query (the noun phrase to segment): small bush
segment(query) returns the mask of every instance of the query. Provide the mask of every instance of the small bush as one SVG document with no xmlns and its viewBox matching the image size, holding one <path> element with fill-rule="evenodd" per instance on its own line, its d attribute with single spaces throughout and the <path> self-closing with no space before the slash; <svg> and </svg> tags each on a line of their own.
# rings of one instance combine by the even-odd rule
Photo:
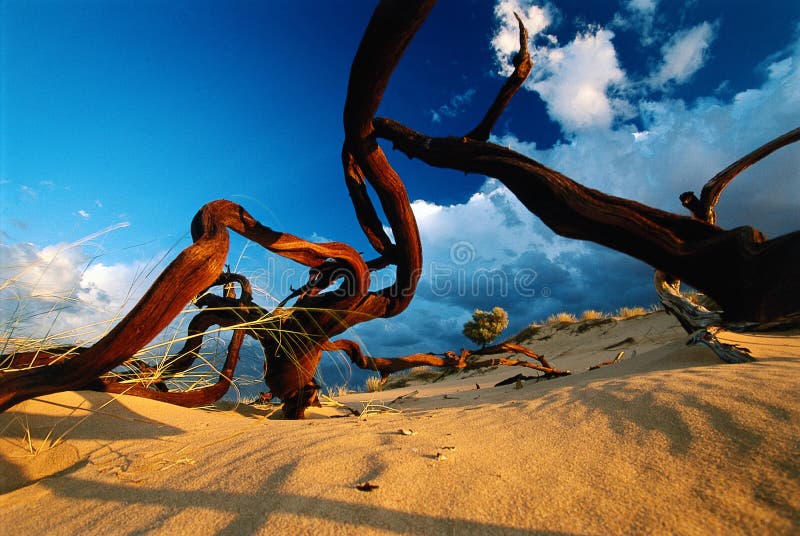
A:
<svg viewBox="0 0 800 536">
<path fill-rule="evenodd" d="M 577 317 L 574 314 L 565 312 L 559 312 L 559 313 L 549 316 L 546 322 L 547 324 L 562 323 L 574 323 L 578 321 Z"/>
<path fill-rule="evenodd" d="M 615 313 L 615 317 L 621 319 L 625 319 L 643 315 L 647 314 L 647 310 L 642 307 L 622 307 Z"/>
<path fill-rule="evenodd" d="M 585 310 L 581 315 L 581 320 L 598 320 L 606 318 L 608 316 L 605 312 L 593 310 Z"/>
<path fill-rule="evenodd" d="M 465 323 L 463 327 L 463 334 L 469 339 L 475 343 L 484 347 L 495 339 L 508 326 L 508 316 L 505 310 L 500 307 L 495 307 L 490 311 L 484 311 L 477 309 L 473 312 L 472 320 Z"/>
</svg>

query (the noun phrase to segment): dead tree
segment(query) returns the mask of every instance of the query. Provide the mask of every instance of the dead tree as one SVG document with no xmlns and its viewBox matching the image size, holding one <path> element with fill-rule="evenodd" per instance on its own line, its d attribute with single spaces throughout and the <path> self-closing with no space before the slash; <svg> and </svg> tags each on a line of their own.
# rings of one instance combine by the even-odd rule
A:
<svg viewBox="0 0 800 536">
<path fill-rule="evenodd" d="M 441 355 L 429 353 L 419 353 L 389 358 L 366 356 L 361 350 L 359 345 L 353 341 L 345 339 L 339 339 L 323 345 L 324 351 L 341 351 L 347 354 L 351 361 L 360 368 L 379 372 L 383 384 L 392 373 L 422 366 L 440 367 L 456 370 L 472 370 L 494 366 L 519 366 L 533 369 L 543 373 L 543 378 L 552 378 L 571 374 L 571 372 L 555 368 L 544 357 L 521 345 L 507 342 L 471 351 L 462 348 L 459 354 L 449 351 Z M 537 362 L 499 357 L 493 357 L 485 360 L 469 359 L 473 356 L 496 355 L 503 353 L 521 354 L 530 358 Z"/>
<path fill-rule="evenodd" d="M 769 240 L 750 226 L 725 231 L 706 219 L 684 217 L 587 188 L 529 158 L 486 141 L 495 122 L 532 69 L 523 27 L 513 74 L 479 125 L 464 137 L 431 138 L 389 119 L 375 118 L 386 85 L 403 52 L 432 7 L 433 0 L 382 0 L 373 14 L 352 65 L 344 111 L 344 140 L 342 158 L 345 180 L 360 226 L 378 255 L 369 261 L 345 243 L 316 244 L 262 225 L 240 206 L 225 199 L 209 203 L 198 212 L 191 225 L 193 242 L 164 271 L 137 304 L 107 335 L 90 347 L 12 356 L 11 365 L 0 374 L 0 412 L 27 398 L 59 391 L 87 387 L 137 394 L 192 406 L 214 399 L 229 386 L 243 336 L 252 336 L 260 342 L 265 356 L 265 380 L 272 394 L 284 401 L 284 411 L 289 418 L 301 418 L 306 407 L 316 402 L 318 387 L 312 380 L 323 350 L 341 347 L 362 364 L 370 361 L 353 344 L 329 340 L 362 321 L 401 314 L 413 297 L 421 271 L 422 257 L 419 234 L 405 187 L 378 144 L 377 138 L 389 139 L 399 150 L 430 165 L 486 175 L 499 179 L 557 235 L 596 242 L 641 260 L 705 292 L 721 304 L 723 320 L 766 322 L 796 312 L 800 301 L 800 231 Z M 235 331 L 218 384 L 198 394 L 163 392 L 163 386 L 123 383 L 105 374 L 129 360 L 172 321 L 186 305 L 201 295 L 199 318 L 191 328 L 197 338 L 167 365 L 170 373 L 187 366 L 205 330 L 216 324 Z M 208 288 L 232 283 L 224 272 L 231 229 L 268 250 L 309 267 L 309 280 L 273 311 L 265 311 L 251 302 L 244 287 L 238 299 L 226 291 L 222 296 L 207 294 Z M 369 291 L 369 271 L 395 266 L 395 283 L 383 289 Z M 433 358 L 425 355 L 394 362 L 375 359 L 369 367 L 379 370 L 402 369 Z M 390 239 L 366 188 L 374 189 L 394 240 Z M 468 366 L 466 356 L 446 355 L 440 362 L 454 367 Z M 714 209 L 716 185 L 701 202 Z M 545 361 L 537 360 L 543 368 L 556 372 Z"/>
</svg>

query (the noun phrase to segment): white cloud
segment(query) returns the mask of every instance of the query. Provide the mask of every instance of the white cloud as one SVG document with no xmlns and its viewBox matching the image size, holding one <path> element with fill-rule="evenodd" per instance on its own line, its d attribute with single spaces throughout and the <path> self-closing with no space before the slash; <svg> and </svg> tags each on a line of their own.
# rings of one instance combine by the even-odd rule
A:
<svg viewBox="0 0 800 536">
<path fill-rule="evenodd" d="M 3 333 L 13 337 L 50 338 L 53 343 L 82 343 L 92 341 L 108 330 L 119 317 L 130 309 L 158 273 L 150 270 L 149 263 L 141 262 L 103 264 L 86 253 L 80 245 L 60 243 L 41 247 L 29 244 L 0 245 L 0 277 L 4 282 L 0 287 L 0 315 L 3 319 Z"/>
<path fill-rule="evenodd" d="M 590 308 L 610 309 L 631 303 L 647 304 L 654 300 L 651 269 L 622 255 L 577 241 L 558 237 L 522 205 L 510 191 L 495 179 L 488 179 L 481 188 L 464 203 L 443 205 L 421 200 L 413 201 L 412 207 L 419 226 L 425 262 L 416 296 L 404 314 L 386 321 L 378 320 L 356 326 L 353 330 L 368 350 L 376 355 L 400 355 L 415 351 L 439 351 L 472 345 L 461 334 L 462 326 L 475 308 L 486 309 L 499 305 L 510 313 L 509 335 L 535 320 L 564 309 L 578 312 Z M 599 264 L 608 269 L 597 270 Z"/>
<path fill-rule="evenodd" d="M 660 39 L 662 33 L 656 29 L 656 23 L 658 0 L 629 0 L 623 4 L 624 10 L 616 13 L 610 25 L 611 28 L 632 31 L 636 31 L 639 35 L 640 43 L 646 47 L 650 46 Z"/>
<path fill-rule="evenodd" d="M 608 193 L 633 199 L 674 212 L 686 213 L 679 203 L 678 194 L 690 190 L 698 192 L 707 180 L 731 163 L 766 142 L 800 125 L 800 47 L 799 40 L 788 57 L 778 58 L 767 66 L 768 78 L 761 86 L 740 92 L 729 100 L 707 97 L 688 104 L 680 99 L 644 100 L 636 104 L 644 128 L 624 125 L 601 132 L 584 132 L 576 134 L 570 141 L 544 150 L 538 149 L 535 144 L 521 142 L 511 135 L 498 138 L 498 143 L 511 146 L 587 185 Z M 800 199 L 800 146 L 796 144 L 780 150 L 738 176 L 725 191 L 718 206 L 719 223 L 725 228 L 751 224 L 772 236 L 800 228 L 800 211 L 795 200 Z"/>
<path fill-rule="evenodd" d="M 495 7 L 494 13 L 499 25 L 491 41 L 491 45 L 495 52 L 501 74 L 506 75 L 512 73 L 511 59 L 519 49 L 519 33 L 518 24 L 514 14 L 518 14 L 522 20 L 528 32 L 531 42 L 552 23 L 553 15 L 550 7 L 534 5 L 531 0 L 500 0 Z M 553 41 L 555 36 L 545 36 L 548 40 Z"/>
<path fill-rule="evenodd" d="M 537 65 L 533 78 L 525 85 L 537 92 L 546 103 L 549 115 L 569 133 L 593 128 L 607 128 L 612 124 L 617 106 L 609 95 L 612 87 L 623 85 L 626 79 L 625 74 L 620 67 L 612 40 L 614 36 L 613 32 L 600 28 L 594 28 L 576 37 L 570 44 L 560 48 L 539 48 L 534 53 L 534 60 Z"/>
<path fill-rule="evenodd" d="M 499 74 L 506 76 L 513 72 L 512 59 L 519 48 L 518 25 L 513 13 L 519 13 L 530 35 L 530 52 L 535 66 L 531 78 L 524 84 L 526 89 L 536 91 L 546 103 L 550 117 L 561 125 L 562 129 L 569 133 L 592 128 L 606 128 L 611 125 L 616 114 L 623 111 L 628 104 L 622 99 L 612 98 L 609 94 L 614 86 L 625 85 L 625 74 L 620 67 L 612 40 L 615 34 L 610 30 L 595 26 L 590 27 L 565 46 L 559 48 L 557 37 L 541 33 L 553 23 L 554 15 L 550 6 L 538 6 L 516 0 L 500 0 L 495 7 L 495 15 L 498 25 L 491 42 L 499 68 Z M 541 47 L 532 46 L 540 35 L 545 38 Z"/>
<path fill-rule="evenodd" d="M 90 214 L 86 211 L 82 209 L 81 209 L 79 210 L 78 210 L 77 214 L 84 219 L 88 219 L 90 218 Z"/>
<path fill-rule="evenodd" d="M 470 103 L 473 96 L 476 92 L 476 89 L 470 88 L 463 93 L 454 95 L 449 101 L 448 103 L 441 106 L 436 110 L 431 110 L 431 118 L 434 123 L 440 123 L 443 116 L 452 118 L 457 116 L 463 109 L 466 106 Z"/>
<path fill-rule="evenodd" d="M 626 3 L 626 7 L 631 10 L 643 13 L 652 14 L 655 10 L 658 4 L 658 0 L 629 0 Z"/>
<path fill-rule="evenodd" d="M 715 36 L 716 30 L 715 26 L 706 21 L 692 28 L 676 33 L 662 48 L 663 61 L 660 67 L 650 78 L 650 85 L 654 87 L 661 86 L 670 82 L 681 83 L 685 82 L 704 65 L 710 45 Z"/>
<path fill-rule="evenodd" d="M 652 268 L 626 256 L 592 244 L 557 237 L 522 206 L 512 194 L 492 179 L 464 203 L 446 206 L 417 199 L 412 205 L 420 227 L 425 263 L 417 295 L 406 313 L 388 320 L 376 320 L 355 327 L 367 349 L 378 355 L 400 355 L 415 351 L 440 351 L 470 344 L 461 335 L 461 327 L 474 308 L 504 307 L 510 314 L 509 335 L 531 321 L 562 309 L 576 313 L 589 308 L 609 310 L 624 305 L 644 305 L 657 301 L 652 286 Z M 800 40 L 790 52 L 774 59 L 764 68 L 768 76 L 764 83 L 727 100 L 709 97 L 688 103 L 678 99 L 646 100 L 632 103 L 642 123 L 637 126 L 621 124 L 605 130 L 577 131 L 569 141 L 544 150 L 509 135 L 492 140 L 523 152 L 588 186 L 681 214 L 687 214 L 677 196 L 688 189 L 698 192 L 710 177 L 754 148 L 800 124 Z M 800 229 L 800 143 L 780 150 L 737 177 L 725 191 L 718 206 L 719 224 L 726 228 L 750 224 L 773 236 Z"/>
</svg>

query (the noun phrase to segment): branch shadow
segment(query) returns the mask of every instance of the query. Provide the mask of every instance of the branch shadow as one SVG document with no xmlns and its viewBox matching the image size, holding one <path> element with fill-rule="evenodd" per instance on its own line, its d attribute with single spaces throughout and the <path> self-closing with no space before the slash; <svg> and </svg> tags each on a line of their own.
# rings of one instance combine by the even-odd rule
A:
<svg viewBox="0 0 800 536">
<path fill-rule="evenodd" d="M 155 436 L 180 435 L 182 430 L 144 416 L 121 404 L 113 403 L 113 395 L 93 393 L 81 397 L 82 402 L 73 406 L 34 398 L 0 415 L 0 494 L 10 492 L 49 477 L 66 475 L 78 470 L 88 462 L 89 453 L 80 451 L 73 445 L 60 440 L 65 439 L 106 441 L 151 439 Z M 67 415 L 48 414 L 44 409 L 48 406 L 56 406 L 72 412 Z M 81 426 L 88 418 L 93 421 L 90 426 Z"/>
<path fill-rule="evenodd" d="M 255 534 L 269 526 L 270 517 L 276 514 L 289 514 L 312 520 L 320 520 L 351 526 L 404 533 L 477 534 L 527 535 L 536 534 L 560 534 L 553 531 L 538 531 L 526 528 L 516 528 L 494 523 L 452 518 L 444 518 L 340 500 L 283 492 L 279 490 L 297 468 L 297 462 L 291 462 L 275 468 L 256 490 L 249 494 L 199 490 L 186 490 L 133 487 L 95 482 L 88 485 L 82 480 L 67 476 L 50 482 L 44 481 L 53 493 L 77 501 L 100 501 L 131 505 L 137 504 L 167 506 L 178 511 L 188 508 L 208 508 L 233 514 L 233 519 L 217 534 L 226 535 Z M 166 522 L 170 513 L 160 520 Z M 354 488 L 353 493 L 364 493 Z"/>
</svg>

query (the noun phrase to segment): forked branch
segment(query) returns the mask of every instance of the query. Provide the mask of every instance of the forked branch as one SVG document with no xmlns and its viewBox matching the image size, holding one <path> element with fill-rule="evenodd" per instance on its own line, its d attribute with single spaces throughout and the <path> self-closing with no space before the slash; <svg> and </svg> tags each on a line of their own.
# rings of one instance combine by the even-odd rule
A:
<svg viewBox="0 0 800 536">
<path fill-rule="evenodd" d="M 722 170 L 705 184 L 702 190 L 700 200 L 692 191 L 681 193 L 680 198 L 683 205 L 699 219 L 712 224 L 716 224 L 716 216 L 715 207 L 723 191 L 736 176 L 757 162 L 781 148 L 800 140 L 800 128 L 796 128 L 766 143 Z"/>
</svg>

